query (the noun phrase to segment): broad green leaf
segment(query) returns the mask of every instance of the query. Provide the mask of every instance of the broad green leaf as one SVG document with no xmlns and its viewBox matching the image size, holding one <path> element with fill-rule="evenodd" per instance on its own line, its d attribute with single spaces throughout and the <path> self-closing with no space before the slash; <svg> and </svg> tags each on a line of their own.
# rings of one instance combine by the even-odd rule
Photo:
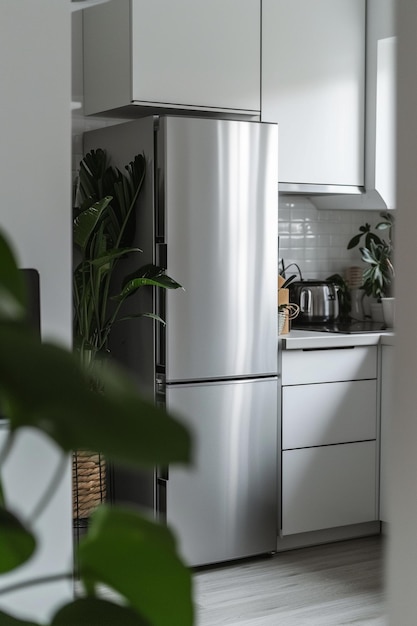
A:
<svg viewBox="0 0 417 626">
<path fill-rule="evenodd" d="M 39 624 L 31 621 L 21 620 L 14 617 L 1 611 L 0 612 L 0 625 L 3 626 L 42 626 Z"/>
<path fill-rule="evenodd" d="M 73 234 L 74 244 L 78 246 L 81 250 L 85 250 L 86 247 L 104 212 L 109 204 L 112 200 L 112 196 L 107 196 L 100 200 L 81 213 L 74 219 L 73 226 Z"/>
<path fill-rule="evenodd" d="M 348 244 L 347 249 L 351 249 L 357 246 L 359 243 L 361 239 L 362 234 L 357 234 L 359 235 L 356 235 L 350 240 Z"/>
<path fill-rule="evenodd" d="M 0 506 L 0 575 L 8 572 L 20 566 L 28 560 L 34 553 L 36 546 L 36 542 L 34 537 L 23 525 L 15 515 Z"/>
<path fill-rule="evenodd" d="M 163 267 L 152 264 L 148 264 L 141 267 L 134 272 L 125 277 L 122 287 L 121 293 L 112 298 L 117 301 L 122 301 L 134 294 L 140 288 L 147 285 L 155 286 L 167 289 L 174 289 L 183 288 L 181 285 L 165 273 L 165 269 Z"/>
<path fill-rule="evenodd" d="M 174 537 L 168 528 L 146 519 L 133 510 L 122 509 L 103 505 L 92 515 L 90 533 L 80 542 L 79 557 L 81 578 L 88 588 L 97 583 L 104 583 L 125 597 L 131 606 L 137 609 L 154 626 L 191 626 L 193 622 L 193 611 L 191 593 L 191 575 L 189 569 L 184 566 L 178 556 Z"/>
<path fill-rule="evenodd" d="M 117 320 L 119 322 L 142 317 L 147 318 L 151 318 L 157 321 L 165 326 L 167 324 L 166 323 L 159 315 L 147 312 L 143 313 L 141 313 L 129 315 L 123 317 Z"/>
<path fill-rule="evenodd" d="M 130 280 L 123 288 L 121 292 L 117 296 L 113 296 L 112 299 L 118 301 L 123 301 L 127 298 L 133 295 L 143 286 L 154 286 L 169 289 L 175 289 L 182 288 L 181 285 L 167 275 L 162 275 L 161 277 L 155 278 L 140 277 Z"/>
<path fill-rule="evenodd" d="M 4 234 L 0 233 L 0 318 L 9 319 L 23 319 L 25 315 L 26 295 L 24 280 L 22 275 L 18 268 L 13 251 Z"/>
<path fill-rule="evenodd" d="M 375 259 L 372 255 L 370 251 L 366 248 L 360 248 L 360 250 L 362 258 L 363 261 L 371 264 L 375 264 L 376 263 Z"/>
<path fill-rule="evenodd" d="M 51 622 L 51 626 L 151 626 L 150 622 L 141 617 L 138 612 L 128 607 L 121 606 L 108 601 L 95 598 L 83 598 L 75 601 L 61 608 L 56 614 Z"/>
<path fill-rule="evenodd" d="M 90 387 L 86 375 L 81 370 L 77 356 L 52 344 L 42 343 L 31 333 L 0 325 L 0 399 L 7 404 L 12 429 L 27 426 L 33 426 L 48 434 L 63 450 L 84 449 L 96 450 L 123 463 L 139 466 L 153 466 L 159 463 L 188 462 L 190 453 L 190 438 L 183 425 L 169 416 L 161 409 L 139 396 L 133 384 L 117 369 L 110 363 L 96 375 L 101 375 L 105 394 L 95 393 Z"/>
<path fill-rule="evenodd" d="M 110 262 L 126 255 L 133 252 L 142 252 L 142 250 L 138 248 L 134 247 L 110 250 L 104 255 L 85 262 L 90 263 L 95 266 L 100 266 L 105 265 Z"/>
<path fill-rule="evenodd" d="M 370 232 L 366 234 L 365 243 L 368 248 L 372 249 L 373 246 L 382 244 L 382 243 L 381 239 L 375 234 Z"/>
</svg>

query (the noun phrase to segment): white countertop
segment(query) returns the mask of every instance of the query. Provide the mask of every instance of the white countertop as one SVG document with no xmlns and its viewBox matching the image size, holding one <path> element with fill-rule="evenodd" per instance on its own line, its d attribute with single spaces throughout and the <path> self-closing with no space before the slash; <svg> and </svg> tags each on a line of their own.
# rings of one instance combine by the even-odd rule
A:
<svg viewBox="0 0 417 626">
<path fill-rule="evenodd" d="M 296 330 L 292 330 L 289 334 L 279 335 L 282 342 L 282 349 L 287 350 L 303 349 L 326 348 L 350 346 L 371 345 L 377 345 L 381 343 L 385 345 L 393 345 L 394 341 L 394 333 L 389 331 L 378 333 L 367 333 L 349 334 Z"/>
</svg>

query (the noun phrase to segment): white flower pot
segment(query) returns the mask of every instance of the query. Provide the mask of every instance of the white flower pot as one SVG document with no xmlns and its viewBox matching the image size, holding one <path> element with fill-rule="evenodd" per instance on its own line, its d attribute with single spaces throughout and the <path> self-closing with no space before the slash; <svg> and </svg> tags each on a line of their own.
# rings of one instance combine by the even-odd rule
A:
<svg viewBox="0 0 417 626">
<path fill-rule="evenodd" d="M 382 303 L 380 302 L 373 302 L 370 304 L 371 316 L 372 320 L 376 322 L 380 322 L 383 323 L 385 322 L 383 312 Z"/>
<path fill-rule="evenodd" d="M 395 319 L 395 297 L 388 297 L 386 298 L 381 298 L 383 311 L 384 322 L 388 328 L 393 328 Z"/>
</svg>

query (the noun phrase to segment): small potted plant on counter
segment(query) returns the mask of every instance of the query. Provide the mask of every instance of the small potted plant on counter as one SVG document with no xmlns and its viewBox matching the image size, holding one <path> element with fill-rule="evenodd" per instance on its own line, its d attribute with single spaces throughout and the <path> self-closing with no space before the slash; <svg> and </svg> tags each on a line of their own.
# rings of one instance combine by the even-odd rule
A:
<svg viewBox="0 0 417 626">
<path fill-rule="evenodd" d="M 381 212 L 379 216 L 383 219 L 375 226 L 375 230 L 387 232 L 387 239 L 383 238 L 371 230 L 371 225 L 367 223 L 359 228 L 359 233 L 352 238 L 347 245 L 347 249 L 351 249 L 357 246 L 363 241 L 363 245 L 359 249 L 361 254 L 361 258 L 367 265 L 363 272 L 363 282 L 361 288 L 367 296 L 373 298 L 387 310 L 386 317 L 388 317 L 388 308 L 392 309 L 393 300 L 392 295 L 393 281 L 395 274 L 393 262 L 393 235 L 394 219 L 393 215 L 387 212 Z M 388 325 L 392 325 L 392 319 L 384 319 Z"/>
</svg>

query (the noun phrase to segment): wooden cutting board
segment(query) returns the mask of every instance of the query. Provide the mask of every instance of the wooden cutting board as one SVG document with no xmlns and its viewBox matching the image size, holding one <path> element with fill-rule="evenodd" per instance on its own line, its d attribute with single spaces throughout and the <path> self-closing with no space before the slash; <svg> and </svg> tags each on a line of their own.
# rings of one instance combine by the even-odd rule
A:
<svg viewBox="0 0 417 626">
<path fill-rule="evenodd" d="M 285 281 L 285 279 L 280 275 L 278 275 L 278 305 L 283 304 L 289 304 L 289 289 L 286 288 L 284 289 L 281 288 Z M 289 330 L 289 320 L 286 316 L 286 320 L 281 334 L 288 334 Z"/>
</svg>

